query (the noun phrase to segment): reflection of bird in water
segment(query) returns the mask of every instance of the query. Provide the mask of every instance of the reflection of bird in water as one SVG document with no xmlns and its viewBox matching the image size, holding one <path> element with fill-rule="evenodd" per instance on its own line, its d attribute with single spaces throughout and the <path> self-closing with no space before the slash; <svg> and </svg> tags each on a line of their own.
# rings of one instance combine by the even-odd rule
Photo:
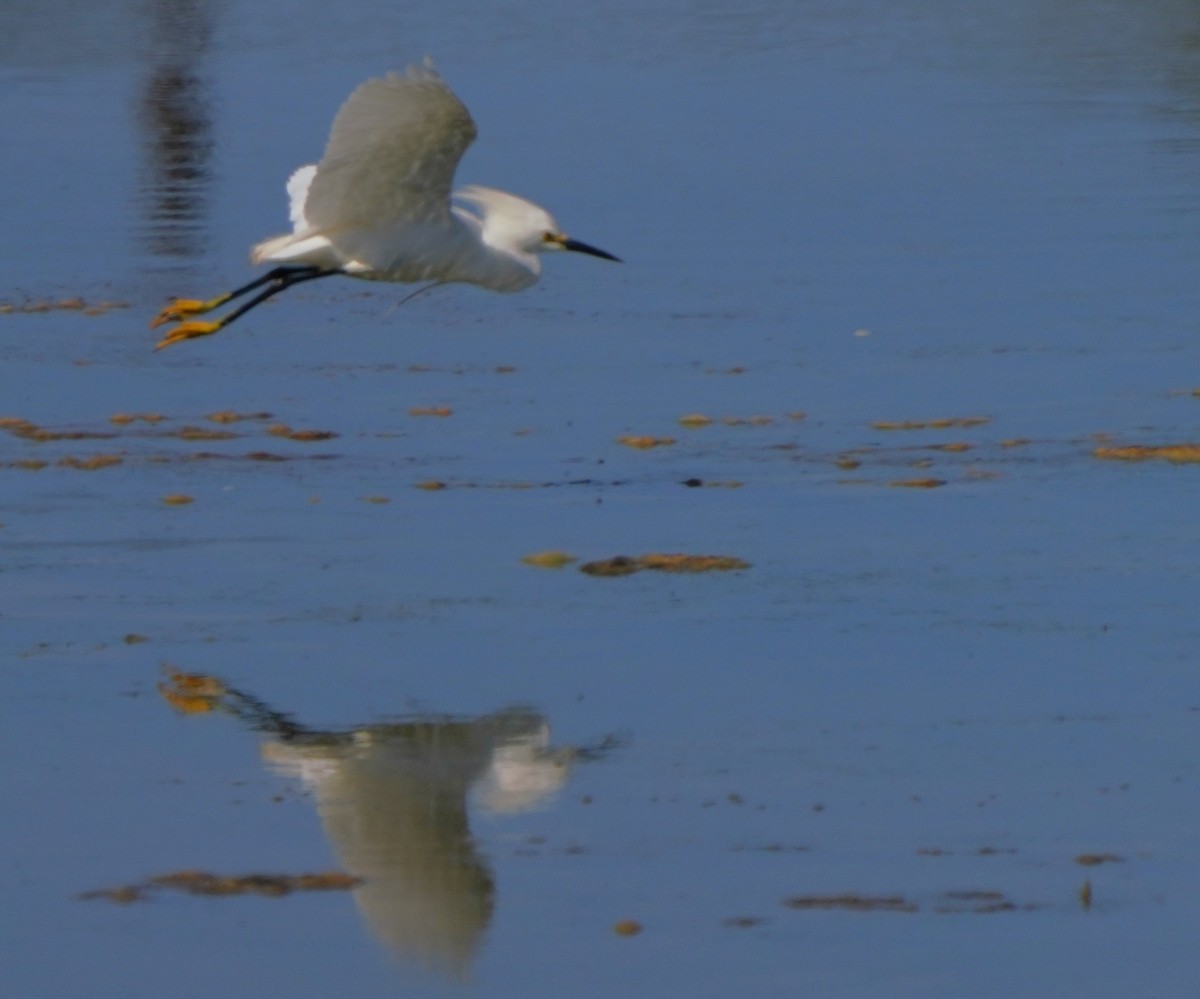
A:
<svg viewBox="0 0 1200 999">
<path fill-rule="evenodd" d="M 358 908 L 376 936 L 399 956 L 455 976 L 464 974 L 491 919 L 495 883 L 469 829 L 468 801 L 472 796 L 486 809 L 511 814 L 543 803 L 564 785 L 573 761 L 598 757 L 608 746 L 591 749 L 550 748 L 546 719 L 531 710 L 514 708 L 475 718 L 433 716 L 336 732 L 310 730 L 254 698 L 209 677 L 172 672 L 162 690 L 169 701 L 184 711 L 221 710 L 235 714 L 268 736 L 261 752 L 278 771 L 299 777 L 311 791 L 324 829 L 344 869 L 366 882 L 353 891 Z"/>
<path fill-rule="evenodd" d="M 472 720 L 428 720 L 360 729 L 336 741 L 267 740 L 262 755 L 282 772 L 299 776 L 312 792 L 325 831 L 345 870 L 366 880 L 354 893 L 356 904 L 376 935 L 397 954 L 446 971 L 461 972 L 469 963 L 492 915 L 494 886 L 492 876 L 476 848 L 469 829 L 467 806 L 469 789 L 495 769 L 497 753 L 506 768 L 513 753 L 523 756 L 539 794 L 520 801 L 517 807 L 531 807 L 562 786 L 568 775 L 569 755 L 547 750 L 548 729 L 539 715 L 512 710 Z"/>
<path fill-rule="evenodd" d="M 428 64 L 368 81 L 355 90 L 336 115 L 322 161 L 296 170 L 287 183 L 293 232 L 264 241 L 253 248 L 252 262 L 275 264 L 274 269 L 242 287 L 209 300 L 178 299 L 167 305 L 151 324 L 180 323 L 165 334 L 158 347 L 213 334 L 265 300 L 295 284 L 338 274 L 378 281 L 448 283 L 466 281 L 494 291 L 519 291 L 535 283 L 540 273 L 540 252 L 572 250 L 611 260 L 618 258 L 563 234 L 547 211 L 521 198 L 492 188 L 472 186 L 453 193 L 460 204 L 451 205 L 451 185 L 459 160 L 476 134 L 475 125 L 465 107 Z M 215 321 L 190 320 L 262 287 L 260 293 Z"/>
</svg>

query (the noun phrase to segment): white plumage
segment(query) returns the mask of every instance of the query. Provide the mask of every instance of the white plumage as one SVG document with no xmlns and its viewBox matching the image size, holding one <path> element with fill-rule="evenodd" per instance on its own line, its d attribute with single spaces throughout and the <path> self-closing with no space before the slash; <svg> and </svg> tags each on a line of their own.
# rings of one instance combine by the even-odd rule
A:
<svg viewBox="0 0 1200 999">
<path fill-rule="evenodd" d="M 321 162 L 297 169 L 286 182 L 292 232 L 264 240 L 252 248 L 252 263 L 277 265 L 272 271 L 238 290 L 208 301 L 175 300 L 156 317 L 153 326 L 205 313 L 266 284 L 266 290 L 215 322 L 186 321 L 168 332 L 158 347 L 216 332 L 261 302 L 296 283 L 336 274 L 378 281 L 451 283 L 466 282 L 500 292 L 520 291 L 538 281 L 541 251 L 573 250 L 612 260 L 618 258 L 562 234 L 550 213 L 517 195 L 481 186 L 469 186 L 451 195 L 452 180 L 462 155 L 477 134 L 469 112 L 428 63 L 361 84 L 336 114 Z"/>
</svg>

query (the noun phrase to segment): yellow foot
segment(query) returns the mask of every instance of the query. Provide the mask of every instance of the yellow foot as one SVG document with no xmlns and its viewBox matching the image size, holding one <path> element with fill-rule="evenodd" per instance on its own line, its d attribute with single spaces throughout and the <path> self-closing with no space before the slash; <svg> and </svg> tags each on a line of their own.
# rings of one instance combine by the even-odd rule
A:
<svg viewBox="0 0 1200 999">
<path fill-rule="evenodd" d="M 223 327 L 223 322 L 218 320 L 210 322 L 194 321 L 184 322 L 173 329 L 169 330 L 160 342 L 154 346 L 156 350 L 187 340 L 214 334 Z"/>
<path fill-rule="evenodd" d="M 230 299 L 230 295 L 223 295 L 208 301 L 199 300 L 175 299 L 165 307 L 152 321 L 150 325 L 152 329 L 167 323 L 180 321 L 186 317 L 206 313 L 222 305 Z"/>
</svg>

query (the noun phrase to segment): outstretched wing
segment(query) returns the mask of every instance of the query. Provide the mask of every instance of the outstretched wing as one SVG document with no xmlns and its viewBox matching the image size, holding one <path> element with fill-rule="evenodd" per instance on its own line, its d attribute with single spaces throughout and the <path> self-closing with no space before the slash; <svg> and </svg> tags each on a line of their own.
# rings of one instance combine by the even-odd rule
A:
<svg viewBox="0 0 1200 999">
<path fill-rule="evenodd" d="M 339 234 L 356 229 L 394 229 L 405 224 L 442 223 L 448 218 L 451 185 L 459 160 L 477 133 L 468 110 L 428 64 L 409 68 L 405 75 L 393 74 L 363 83 L 349 97 L 335 117 L 327 147 L 311 184 L 303 210 L 309 226 L 336 241 Z"/>
</svg>

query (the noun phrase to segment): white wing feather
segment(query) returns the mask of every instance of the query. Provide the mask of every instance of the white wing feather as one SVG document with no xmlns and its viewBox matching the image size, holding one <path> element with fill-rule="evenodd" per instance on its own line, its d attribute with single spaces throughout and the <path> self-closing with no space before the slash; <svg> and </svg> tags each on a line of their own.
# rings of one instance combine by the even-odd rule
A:
<svg viewBox="0 0 1200 999">
<path fill-rule="evenodd" d="M 294 232 L 298 234 L 310 228 L 306 214 L 306 203 L 310 186 L 317 171 L 317 165 L 306 165 L 298 169 L 290 176 L 286 186 L 289 202 L 289 217 L 293 226 Z"/>
<path fill-rule="evenodd" d="M 351 228 L 390 228 L 418 222 L 444 223 L 448 220 L 450 188 L 458 162 L 477 133 L 469 112 L 430 66 L 411 67 L 405 76 L 394 74 L 365 82 L 352 93 L 335 117 L 327 147 L 308 191 L 304 212 L 309 226 L 335 239 Z"/>
</svg>

